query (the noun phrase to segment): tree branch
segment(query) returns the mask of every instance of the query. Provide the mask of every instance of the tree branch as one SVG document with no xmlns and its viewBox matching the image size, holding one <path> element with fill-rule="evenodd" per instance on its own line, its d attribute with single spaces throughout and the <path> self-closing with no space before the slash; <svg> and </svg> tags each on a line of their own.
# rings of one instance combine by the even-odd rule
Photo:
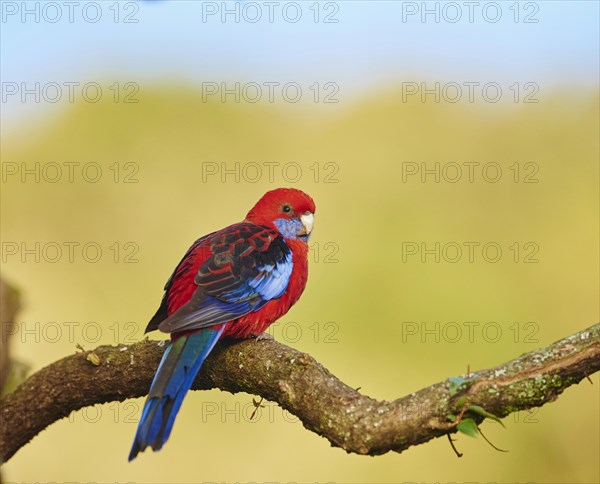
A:
<svg viewBox="0 0 600 484">
<path fill-rule="evenodd" d="M 11 286 L 2 279 L 0 279 L 0 396 L 4 393 L 11 371 L 10 344 L 10 339 L 13 334 L 12 327 L 14 319 L 20 307 L 18 292 Z M 0 473 L 0 484 L 4 481 Z M 0 414 L 0 422 L 1 420 L 1 412 Z"/>
<path fill-rule="evenodd" d="M 193 389 L 219 388 L 234 393 L 243 391 L 276 402 L 299 418 L 306 428 L 328 439 L 332 445 L 353 453 L 375 455 L 393 451 L 400 452 L 410 447 L 456 431 L 456 423 L 448 420 L 449 413 L 460 418 L 468 416 L 479 422 L 484 419 L 466 408 L 468 404 L 477 405 L 500 418 L 517 411 L 539 406 L 556 399 L 567 387 L 600 370 L 600 323 L 495 368 L 465 375 L 459 380 L 446 380 L 394 401 L 379 401 L 363 395 L 339 380 L 313 358 L 278 342 L 249 340 L 219 344 L 207 360 L 194 384 Z M 164 342 L 146 340 L 129 346 L 102 346 L 92 351 L 79 352 L 55 362 L 34 374 L 0 402 L 0 458 L 5 461 L 48 425 L 85 406 L 146 395 L 164 348 Z"/>
</svg>

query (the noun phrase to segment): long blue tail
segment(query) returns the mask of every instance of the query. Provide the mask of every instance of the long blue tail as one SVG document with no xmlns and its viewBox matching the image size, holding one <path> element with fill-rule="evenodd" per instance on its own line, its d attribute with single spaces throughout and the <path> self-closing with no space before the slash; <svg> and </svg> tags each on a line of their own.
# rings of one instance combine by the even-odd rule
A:
<svg viewBox="0 0 600 484">
<path fill-rule="evenodd" d="M 170 344 L 166 350 L 153 380 L 138 426 L 128 461 L 132 460 L 149 445 L 155 451 L 159 450 L 168 439 L 176 416 L 184 398 L 191 386 L 202 364 L 223 332 L 225 325 L 217 329 L 208 328 L 190 335 L 182 336 Z"/>
</svg>

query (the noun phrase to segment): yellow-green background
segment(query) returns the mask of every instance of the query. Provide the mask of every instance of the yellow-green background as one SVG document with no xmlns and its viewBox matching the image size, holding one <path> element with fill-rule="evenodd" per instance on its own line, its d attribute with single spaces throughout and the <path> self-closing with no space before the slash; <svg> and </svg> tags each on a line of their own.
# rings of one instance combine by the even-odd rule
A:
<svg viewBox="0 0 600 484">
<path fill-rule="evenodd" d="M 2 186 L 2 242 L 98 242 L 106 251 L 100 263 L 86 263 L 77 252 L 75 262 L 21 262 L 19 256 L 8 257 L 1 274 L 21 289 L 24 307 L 17 320 L 31 329 L 57 321 L 65 330 L 56 343 L 18 334 L 13 342 L 14 356 L 37 369 L 75 350 L 75 343 L 94 348 L 80 331 L 85 322 L 98 322 L 103 328 L 101 343 L 116 343 L 113 323 L 118 322 L 124 340 L 127 321 L 136 323 L 133 339 L 139 339 L 162 294 L 162 286 L 188 245 L 197 237 L 239 220 L 263 192 L 281 186 L 294 186 L 310 193 L 318 204 L 312 244 L 336 243 L 336 263 L 327 263 L 312 251 L 309 284 L 302 299 L 282 321 L 301 324 L 302 335 L 290 345 L 311 354 L 345 382 L 378 399 L 393 399 L 456 374 L 496 365 L 598 321 L 598 97 L 591 92 L 547 91 L 536 104 L 403 103 L 398 85 L 346 104 L 321 106 L 203 103 L 199 90 L 163 85 L 141 89 L 138 104 L 80 103 L 69 107 L 3 141 L 2 163 L 98 162 L 105 170 L 98 183 L 62 180 L 54 184 L 10 177 Z M 140 482 L 401 482 L 406 481 L 599 482 L 599 379 L 593 375 L 594 386 L 584 381 L 532 415 L 523 413 L 505 418 L 506 429 L 488 422 L 482 426 L 489 439 L 509 453 L 497 453 L 481 439 L 458 436 L 457 447 L 466 455 L 458 460 L 444 438 L 403 452 L 374 457 L 349 455 L 292 421 L 270 402 L 257 421 L 249 423 L 237 409 L 247 409 L 252 396 L 214 391 L 189 394 L 168 443 L 160 453 L 145 452 L 133 464 L 126 461 L 142 402 L 105 405 L 51 425 L 2 468 L 5 481 Z M 505 250 L 500 262 L 486 263 L 477 251 L 475 263 L 402 261 L 401 243 L 498 242 Z M 478 173 L 474 183 L 421 183 L 416 176 L 402 183 L 403 162 L 500 163 L 504 175 L 498 183 L 485 182 Z M 272 184 L 265 175 L 258 183 L 222 181 L 216 175 L 202 182 L 202 162 L 247 163 L 298 162 L 303 170 L 299 183 L 287 184 L 277 169 Z M 466 331 L 457 343 L 403 336 L 403 321 L 434 323 L 497 322 L 503 331 L 498 343 L 487 342 L 478 330 L 470 343 Z M 106 248 L 114 242 L 139 244 L 138 263 L 114 263 Z M 514 242 L 539 244 L 538 264 L 515 263 L 507 247 Z M 108 165 L 136 162 L 138 184 L 113 183 Z M 514 183 L 509 166 L 516 162 L 538 164 L 537 184 Z M 313 164 L 336 163 L 336 184 L 314 179 Z M 326 342 L 323 333 L 316 339 L 309 326 L 336 323 L 335 342 Z M 509 329 L 516 322 L 521 329 L 532 321 L 539 329 L 531 341 Z M 202 417 L 207 405 L 233 411 Z M 71 342 L 63 322 L 78 322 Z M 274 337 L 286 341 L 279 325 Z"/>
</svg>

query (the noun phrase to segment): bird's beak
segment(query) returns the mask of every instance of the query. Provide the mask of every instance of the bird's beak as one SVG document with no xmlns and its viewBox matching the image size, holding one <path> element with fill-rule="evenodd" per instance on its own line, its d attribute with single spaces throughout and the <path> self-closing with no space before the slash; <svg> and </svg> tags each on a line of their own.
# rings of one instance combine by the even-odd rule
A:
<svg viewBox="0 0 600 484">
<path fill-rule="evenodd" d="M 314 223 L 314 213 L 308 211 L 299 218 L 302 224 L 302 228 L 298 231 L 298 236 L 305 235 L 309 236 L 312 231 Z"/>
</svg>

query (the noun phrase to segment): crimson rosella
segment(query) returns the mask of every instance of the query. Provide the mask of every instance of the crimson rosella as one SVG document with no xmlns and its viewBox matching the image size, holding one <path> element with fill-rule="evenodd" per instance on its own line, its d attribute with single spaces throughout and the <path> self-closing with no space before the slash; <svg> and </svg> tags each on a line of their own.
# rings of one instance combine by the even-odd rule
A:
<svg viewBox="0 0 600 484">
<path fill-rule="evenodd" d="M 203 237 L 194 242 L 174 271 L 167 283 L 160 307 L 147 326 L 146 332 L 158 329 L 171 335 L 171 340 L 163 356 L 150 388 L 129 456 L 130 462 L 149 445 L 157 452 L 169 437 L 176 415 L 202 364 L 218 340 L 223 337 L 246 338 L 261 335 L 270 324 L 286 313 L 299 298 L 304 290 L 308 277 L 307 243 L 313 227 L 315 206 L 311 197 L 298 189 L 276 189 L 265 194 L 248 213 L 245 220 Z"/>
</svg>

